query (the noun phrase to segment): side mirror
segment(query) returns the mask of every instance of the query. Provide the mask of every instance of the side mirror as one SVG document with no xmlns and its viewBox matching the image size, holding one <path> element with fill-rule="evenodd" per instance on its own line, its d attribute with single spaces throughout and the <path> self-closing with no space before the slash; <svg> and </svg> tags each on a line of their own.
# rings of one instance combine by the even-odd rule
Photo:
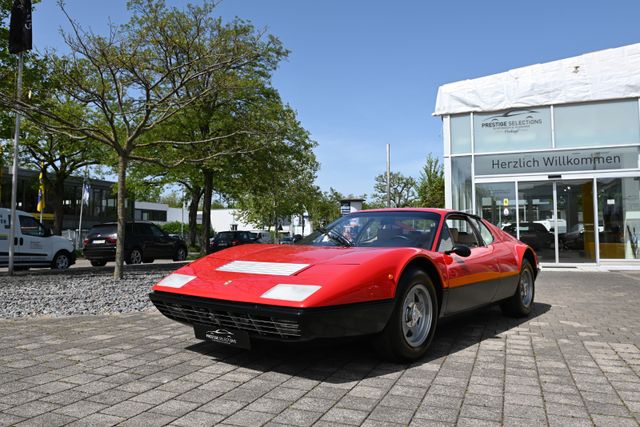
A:
<svg viewBox="0 0 640 427">
<path fill-rule="evenodd" d="M 452 253 L 454 253 L 459 256 L 463 257 L 467 257 L 471 255 L 471 250 L 468 246 L 462 245 L 455 245 L 452 249 L 444 252 L 445 254 L 449 255 Z"/>
<path fill-rule="evenodd" d="M 44 227 L 44 237 L 49 237 L 53 235 L 52 230 L 48 227 Z"/>
</svg>

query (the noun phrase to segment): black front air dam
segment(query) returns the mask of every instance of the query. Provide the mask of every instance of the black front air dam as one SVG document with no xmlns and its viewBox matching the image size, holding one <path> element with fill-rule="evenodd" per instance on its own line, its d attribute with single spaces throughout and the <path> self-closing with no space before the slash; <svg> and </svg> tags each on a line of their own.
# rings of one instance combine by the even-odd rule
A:
<svg viewBox="0 0 640 427">
<path fill-rule="evenodd" d="M 291 342 L 306 341 L 321 338 L 349 337 L 374 334 L 383 331 L 395 304 L 393 299 L 361 303 L 315 308 L 293 308 L 277 306 L 234 302 L 155 291 L 148 295 L 158 310 L 168 318 L 190 325 L 199 324 L 237 328 L 245 330 L 254 338 Z"/>
</svg>

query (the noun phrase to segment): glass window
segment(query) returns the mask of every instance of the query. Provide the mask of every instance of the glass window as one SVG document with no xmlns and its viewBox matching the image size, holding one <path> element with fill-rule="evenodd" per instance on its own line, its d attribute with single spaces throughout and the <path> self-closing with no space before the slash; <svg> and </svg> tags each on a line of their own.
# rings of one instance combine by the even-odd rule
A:
<svg viewBox="0 0 640 427">
<path fill-rule="evenodd" d="M 19 217 L 21 232 L 24 235 L 41 237 L 45 236 L 45 229 L 34 217 L 21 215 Z"/>
<path fill-rule="evenodd" d="M 481 235 L 483 241 L 485 245 L 489 245 L 493 243 L 494 238 L 492 234 L 488 228 L 483 222 L 476 218 L 472 218 L 472 219 Z"/>
<path fill-rule="evenodd" d="M 440 242 L 437 251 L 442 252 L 452 250 L 453 246 L 453 243 L 451 235 L 446 223 L 443 225 L 440 237 Z"/>
<path fill-rule="evenodd" d="M 638 100 L 624 100 L 561 106 L 554 107 L 555 147 L 597 146 L 623 144 L 636 144 L 640 142 L 640 128 L 638 106 Z"/>
<path fill-rule="evenodd" d="M 489 113 L 479 113 L 474 115 L 474 149 L 476 153 L 525 150 L 551 148 L 551 123 L 549 107 L 537 107 L 529 109 L 523 109 Z"/>
<path fill-rule="evenodd" d="M 351 214 L 343 217 L 328 226 L 325 232 L 316 232 L 303 239 L 300 244 L 320 246 L 336 246 L 347 245 L 361 247 L 414 247 L 431 249 L 435 233 L 440 217 L 437 213 L 412 211 L 397 212 L 366 212 Z"/>
<path fill-rule="evenodd" d="M 446 224 L 450 235 L 454 245 L 464 245 L 472 248 L 480 246 L 475 232 L 472 225 L 464 218 L 459 218 L 455 217 L 446 219 Z"/>
<path fill-rule="evenodd" d="M 598 219 L 600 258 L 605 259 L 640 259 L 640 177 L 597 179 L 598 195 Z"/>
<path fill-rule="evenodd" d="M 165 237 L 165 233 L 158 227 L 152 224 L 147 225 L 149 226 L 154 237 Z"/>
<path fill-rule="evenodd" d="M 470 114 L 465 114 L 463 115 L 454 115 L 450 116 L 451 154 L 471 153 L 471 127 Z"/>
<path fill-rule="evenodd" d="M 452 208 L 459 211 L 468 212 L 472 212 L 472 190 L 471 167 L 471 156 L 466 157 L 455 157 L 451 158 L 451 180 L 452 202 Z"/>
<path fill-rule="evenodd" d="M 511 182 L 503 183 L 484 183 L 476 185 L 476 205 L 477 215 L 500 228 L 516 223 L 516 206 L 515 183 Z"/>
</svg>

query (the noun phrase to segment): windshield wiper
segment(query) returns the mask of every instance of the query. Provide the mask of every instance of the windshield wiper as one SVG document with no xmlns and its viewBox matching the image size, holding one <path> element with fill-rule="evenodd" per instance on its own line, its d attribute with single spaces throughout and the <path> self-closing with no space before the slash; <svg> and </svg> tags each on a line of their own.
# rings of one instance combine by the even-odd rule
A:
<svg viewBox="0 0 640 427">
<path fill-rule="evenodd" d="M 334 230 L 328 230 L 324 228 L 322 228 L 318 230 L 321 234 L 325 235 L 330 239 L 342 246 L 349 247 L 355 246 L 354 245 L 354 243 L 342 235 L 333 231 Z"/>
</svg>

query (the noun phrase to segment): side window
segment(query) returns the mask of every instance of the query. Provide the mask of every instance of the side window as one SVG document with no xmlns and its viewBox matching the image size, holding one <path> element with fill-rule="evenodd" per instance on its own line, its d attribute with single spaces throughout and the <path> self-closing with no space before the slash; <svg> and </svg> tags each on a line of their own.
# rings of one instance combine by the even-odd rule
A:
<svg viewBox="0 0 640 427">
<path fill-rule="evenodd" d="M 158 226 L 154 225 L 148 225 L 148 226 L 151 230 L 151 231 L 155 238 L 156 237 L 165 237 L 165 235 L 164 233 Z"/>
<path fill-rule="evenodd" d="M 494 239 L 494 238 L 492 234 L 488 228 L 482 221 L 477 218 L 473 218 L 474 223 L 475 223 L 477 228 L 480 232 L 483 241 L 485 245 L 489 245 L 493 243 Z"/>
<path fill-rule="evenodd" d="M 135 223 L 134 226 L 135 234 L 141 235 L 144 236 L 149 236 L 153 235 L 153 234 L 148 224 L 142 223 Z"/>
<path fill-rule="evenodd" d="M 443 225 L 440 237 L 440 242 L 437 251 L 440 252 L 451 250 L 454 246 L 450 231 L 446 223 Z"/>
<path fill-rule="evenodd" d="M 460 217 L 450 217 L 445 221 L 448 228 L 454 245 L 464 245 L 473 248 L 480 246 L 476 233 L 472 225 L 466 218 Z"/>
<path fill-rule="evenodd" d="M 34 218 L 30 216 L 26 216 L 20 215 L 19 218 L 21 233 L 24 235 L 42 237 L 45 235 L 45 231 L 42 225 Z"/>
</svg>

